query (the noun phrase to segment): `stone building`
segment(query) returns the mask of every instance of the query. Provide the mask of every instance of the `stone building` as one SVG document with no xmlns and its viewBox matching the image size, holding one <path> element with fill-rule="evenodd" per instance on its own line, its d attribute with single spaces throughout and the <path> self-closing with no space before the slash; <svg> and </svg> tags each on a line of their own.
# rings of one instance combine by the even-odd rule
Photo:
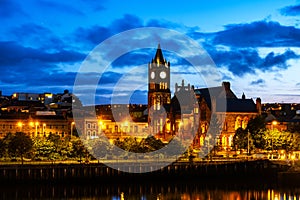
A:
<svg viewBox="0 0 300 200">
<path fill-rule="evenodd" d="M 195 142 L 198 146 L 202 145 L 207 132 L 210 125 L 213 107 L 216 106 L 215 111 L 216 115 L 221 116 L 222 119 L 219 119 L 220 126 L 220 134 L 216 134 L 214 139 L 216 144 L 221 148 L 227 150 L 231 148 L 233 138 L 235 131 L 239 128 L 246 128 L 249 120 L 261 114 L 261 102 L 260 98 L 256 98 L 256 103 L 254 103 L 253 99 L 246 99 L 245 95 L 243 94 L 242 98 L 238 98 L 231 89 L 229 82 L 223 82 L 222 86 L 210 88 L 195 89 L 195 93 L 197 97 L 199 104 L 200 111 L 199 126 L 199 133 L 198 137 Z M 215 98 L 215 102 L 211 101 Z M 224 105 L 221 109 L 220 105 Z M 220 104 L 219 101 L 224 101 Z"/>
</svg>

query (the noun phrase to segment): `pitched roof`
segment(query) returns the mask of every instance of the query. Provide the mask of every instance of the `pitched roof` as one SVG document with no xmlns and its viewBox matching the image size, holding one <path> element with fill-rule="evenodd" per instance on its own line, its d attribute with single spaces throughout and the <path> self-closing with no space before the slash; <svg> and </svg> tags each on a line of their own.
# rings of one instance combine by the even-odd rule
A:
<svg viewBox="0 0 300 200">
<path fill-rule="evenodd" d="M 216 101 L 217 106 L 216 111 L 223 111 L 226 105 L 226 112 L 257 112 L 256 105 L 252 99 L 238 99 L 231 89 L 225 86 L 220 86 L 218 87 L 205 88 L 199 89 L 195 89 L 195 94 L 199 97 L 204 99 L 210 110 L 211 108 L 211 99 L 215 97 Z M 226 104 L 224 104 L 225 102 L 226 100 Z"/>
<path fill-rule="evenodd" d="M 227 112 L 257 112 L 256 105 L 252 99 L 231 99 L 229 98 L 225 101 L 227 101 L 227 109 L 226 107 Z"/>
</svg>

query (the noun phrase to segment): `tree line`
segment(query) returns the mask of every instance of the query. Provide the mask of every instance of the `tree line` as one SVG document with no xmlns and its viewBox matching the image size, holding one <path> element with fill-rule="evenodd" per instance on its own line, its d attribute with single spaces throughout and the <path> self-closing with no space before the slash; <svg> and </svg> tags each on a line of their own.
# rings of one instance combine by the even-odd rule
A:
<svg viewBox="0 0 300 200">
<path fill-rule="evenodd" d="M 295 150 L 300 150 L 300 141 L 299 132 L 295 131 L 280 131 L 276 128 L 272 129 L 266 129 L 264 118 L 261 116 L 257 117 L 249 120 L 247 127 L 245 129 L 241 128 L 237 129 L 233 138 L 233 143 L 232 148 L 235 150 L 249 149 L 250 151 L 261 150 L 284 150 L 288 152 Z"/>
<path fill-rule="evenodd" d="M 126 152 L 145 153 L 158 150 L 164 147 L 165 145 L 160 139 L 156 139 L 153 135 L 141 140 L 138 140 L 134 137 L 128 137 L 122 140 L 118 139 L 114 140 L 112 143 L 104 136 L 89 140 L 81 138 L 77 136 L 71 136 L 61 137 L 55 134 L 51 134 L 47 137 L 36 137 L 32 138 L 22 132 L 8 133 L 4 138 L 0 139 L 0 157 L 4 160 L 14 160 L 21 159 L 23 165 L 24 160 L 39 161 L 45 160 L 50 161 L 77 160 L 80 162 L 85 160 L 107 158 L 116 159 L 119 157 L 127 157 Z M 179 141 L 175 141 L 176 150 L 182 151 L 184 147 L 180 143 Z M 119 151 L 112 151 L 116 148 L 123 149 L 122 155 L 115 153 Z"/>
</svg>

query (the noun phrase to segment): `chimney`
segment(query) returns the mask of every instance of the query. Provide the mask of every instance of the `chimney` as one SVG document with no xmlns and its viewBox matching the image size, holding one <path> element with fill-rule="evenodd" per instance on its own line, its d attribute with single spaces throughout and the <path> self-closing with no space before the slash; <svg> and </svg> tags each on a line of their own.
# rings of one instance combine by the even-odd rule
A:
<svg viewBox="0 0 300 200">
<path fill-rule="evenodd" d="M 261 115 L 261 98 L 258 97 L 256 100 L 256 108 L 259 115 Z"/>
<path fill-rule="evenodd" d="M 222 85 L 226 91 L 230 90 L 230 82 L 223 82 Z"/>
</svg>

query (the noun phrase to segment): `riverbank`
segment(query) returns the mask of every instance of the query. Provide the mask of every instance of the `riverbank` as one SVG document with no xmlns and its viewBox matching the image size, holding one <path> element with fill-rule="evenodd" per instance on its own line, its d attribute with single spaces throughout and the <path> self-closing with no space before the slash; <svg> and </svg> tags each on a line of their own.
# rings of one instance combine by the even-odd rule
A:
<svg viewBox="0 0 300 200">
<path fill-rule="evenodd" d="M 76 181 L 99 182 L 108 183 L 106 182 L 125 181 L 144 181 L 167 180 L 174 181 L 213 180 L 250 180 L 252 179 L 276 181 L 279 173 L 287 172 L 290 168 L 290 166 L 280 163 L 276 163 L 266 160 L 257 160 L 255 161 L 223 162 L 201 162 L 187 163 L 177 162 L 156 171 L 145 173 L 139 173 L 142 171 L 151 171 L 151 168 L 155 169 L 154 163 L 146 163 L 138 165 L 134 165 L 129 163 L 117 163 L 115 167 L 112 168 L 100 163 L 80 164 L 54 164 L 32 165 L 0 165 L 0 183 L 33 182 L 71 182 Z M 128 171 L 129 173 L 122 171 Z"/>
</svg>

